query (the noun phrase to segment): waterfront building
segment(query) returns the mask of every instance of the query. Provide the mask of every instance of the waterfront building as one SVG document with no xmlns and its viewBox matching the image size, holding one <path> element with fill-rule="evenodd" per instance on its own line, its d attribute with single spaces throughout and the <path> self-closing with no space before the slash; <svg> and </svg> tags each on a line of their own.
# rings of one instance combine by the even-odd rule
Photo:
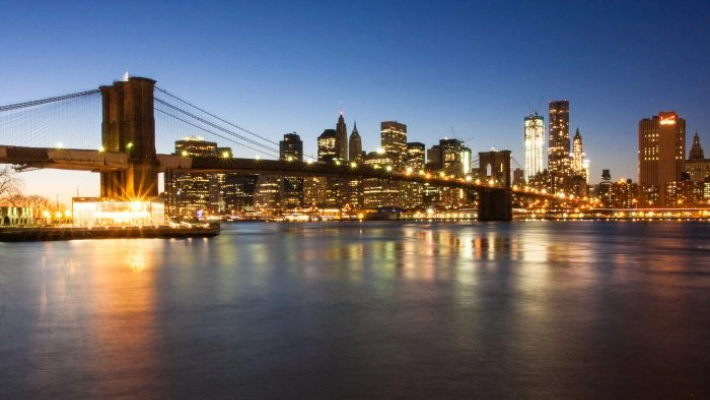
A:
<svg viewBox="0 0 710 400">
<path fill-rule="evenodd" d="M 548 158 L 548 169 L 551 180 L 551 192 L 566 191 L 571 177 L 570 170 L 570 160 L 569 156 L 570 152 L 569 121 L 569 103 L 567 100 L 549 101 L 549 135 Z"/>
<path fill-rule="evenodd" d="M 657 205 L 662 206 L 672 205 L 666 195 L 668 192 L 665 187 L 669 182 L 680 182 L 681 175 L 685 170 L 685 120 L 680 118 L 675 111 L 662 112 L 651 118 L 645 118 L 639 121 L 639 148 L 638 155 L 639 177 L 639 184 L 659 194 Z"/>
<path fill-rule="evenodd" d="M 388 154 L 388 158 L 392 161 L 391 167 L 396 171 L 402 170 L 407 149 L 407 125 L 394 121 L 385 121 L 381 123 L 381 147 Z"/>
<path fill-rule="evenodd" d="M 525 181 L 529 182 L 530 178 L 542 172 L 544 168 L 543 163 L 544 138 L 545 134 L 544 118 L 536 113 L 533 113 L 524 118 L 524 132 L 525 160 Z"/>
<path fill-rule="evenodd" d="M 624 181 L 623 179 L 615 182 L 611 185 L 611 208 L 637 208 L 639 205 L 639 186 L 630 179 Z"/>
<path fill-rule="evenodd" d="M 598 196 L 601 202 L 601 206 L 607 208 L 612 207 L 613 203 L 613 199 L 611 175 L 609 169 L 603 169 L 600 182 L 597 190 Z"/>
<path fill-rule="evenodd" d="M 257 184 L 254 196 L 254 206 L 261 210 L 276 213 L 280 210 L 281 202 L 280 194 L 281 194 L 279 177 L 272 175 L 260 175 Z"/>
<path fill-rule="evenodd" d="M 219 213 L 219 188 L 216 174 L 206 173 L 181 172 L 174 170 L 167 170 L 165 174 L 166 213 L 171 216 L 190 219 L 200 218 L 209 212 Z M 198 136 L 184 138 L 175 142 L 175 154 L 184 157 L 217 157 L 217 143 L 208 141 Z"/>
<path fill-rule="evenodd" d="M 243 213 L 245 210 L 254 206 L 254 197 L 259 177 L 258 175 L 243 175 L 236 173 L 221 174 L 225 176 L 222 183 L 220 192 L 223 194 L 224 210 L 224 214 L 231 215 L 237 215 Z"/>
</svg>

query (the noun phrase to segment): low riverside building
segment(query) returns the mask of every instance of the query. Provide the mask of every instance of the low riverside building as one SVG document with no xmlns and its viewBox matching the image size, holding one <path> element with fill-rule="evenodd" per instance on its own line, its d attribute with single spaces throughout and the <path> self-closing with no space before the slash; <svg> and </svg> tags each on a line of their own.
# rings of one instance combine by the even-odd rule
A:
<svg viewBox="0 0 710 400">
<path fill-rule="evenodd" d="M 164 209 L 164 203 L 162 199 L 156 199 L 144 201 L 119 201 L 115 200 L 91 197 L 90 198 L 81 197 L 73 199 L 72 213 L 74 221 L 74 227 L 85 227 L 87 228 L 99 226 L 103 227 L 118 226 L 159 226 L 165 224 Z"/>
<path fill-rule="evenodd" d="M 24 207 L 4 206 L 0 208 L 0 226 L 7 227 L 34 225 L 35 222 L 32 207 Z"/>
</svg>

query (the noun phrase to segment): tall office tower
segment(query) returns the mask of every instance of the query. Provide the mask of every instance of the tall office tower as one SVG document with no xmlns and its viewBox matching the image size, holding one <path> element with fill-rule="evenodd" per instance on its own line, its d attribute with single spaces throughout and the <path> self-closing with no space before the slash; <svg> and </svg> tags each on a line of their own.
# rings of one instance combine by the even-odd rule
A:
<svg viewBox="0 0 710 400">
<path fill-rule="evenodd" d="M 387 206 L 400 206 L 400 195 L 399 182 L 392 181 L 388 179 L 372 178 L 365 178 L 363 181 L 363 205 L 367 208 L 372 209 Z M 393 170 L 394 160 L 391 153 L 384 151 L 384 149 L 380 149 L 376 152 L 371 152 L 367 154 L 364 163 L 371 167 L 386 170 Z"/>
<path fill-rule="evenodd" d="M 402 182 L 400 185 L 400 200 L 402 207 L 410 209 L 419 208 L 423 206 L 424 185 L 416 182 Z M 426 149 L 424 143 L 415 142 L 411 142 L 407 144 L 407 152 L 404 167 L 406 172 L 413 175 L 418 175 L 425 167 L 425 161 Z"/>
<path fill-rule="evenodd" d="M 584 158 L 582 138 L 580 134 L 578 127 L 573 140 L 572 163 L 572 171 L 573 175 L 578 175 L 584 177 L 586 181 L 586 173 L 584 165 Z"/>
<path fill-rule="evenodd" d="M 392 168 L 396 171 L 401 171 L 404 164 L 404 158 L 406 154 L 407 146 L 407 128 L 405 124 L 402 124 L 395 121 L 386 121 L 381 123 L 381 146 L 389 156 L 392 161 Z"/>
<path fill-rule="evenodd" d="M 659 206 L 671 206 L 667 202 L 666 185 L 671 182 L 680 181 L 681 175 L 685 170 L 685 120 L 681 118 L 674 111 L 662 112 L 650 119 L 646 118 L 639 121 L 639 149 L 638 156 L 639 184 L 646 190 L 653 190 L 653 186 L 658 192 Z"/>
<path fill-rule="evenodd" d="M 544 122 L 544 118 L 536 113 L 533 113 L 524 118 L 524 135 L 525 157 L 525 182 L 529 182 L 529 178 L 543 172 L 543 156 L 545 131 Z"/>
<path fill-rule="evenodd" d="M 318 161 L 323 162 L 330 163 L 335 161 L 338 157 L 338 151 L 336 143 L 337 142 L 336 135 L 336 130 L 331 129 L 327 129 L 317 138 L 318 144 Z"/>
<path fill-rule="evenodd" d="M 363 196 L 362 179 L 358 178 L 346 180 L 346 185 L 343 185 L 342 195 L 344 199 L 343 201 L 349 208 L 351 212 L 362 209 L 363 205 Z M 349 162 L 358 164 L 363 162 L 364 158 L 364 153 L 362 150 L 362 143 L 361 138 L 357 129 L 356 123 L 355 123 L 349 139 Z"/>
<path fill-rule="evenodd" d="M 435 171 L 443 169 L 443 165 L 442 150 L 439 144 L 433 146 L 427 150 L 427 160 L 426 167 L 430 170 Z"/>
<path fill-rule="evenodd" d="M 348 138 L 346 125 L 344 119 L 343 112 L 341 111 L 338 121 L 336 125 L 336 147 L 337 157 L 341 160 L 348 161 Z"/>
<path fill-rule="evenodd" d="M 362 143 L 361 138 L 357 129 L 356 123 L 355 122 L 353 130 L 350 136 L 349 143 L 349 160 L 355 162 L 361 161 L 364 157 L 362 150 Z"/>
<path fill-rule="evenodd" d="M 425 166 L 425 158 L 426 152 L 424 144 L 419 142 L 411 142 L 407 144 L 407 154 L 405 162 L 405 168 L 411 168 L 413 172 L 417 173 L 423 170 Z"/>
<path fill-rule="evenodd" d="M 548 168 L 551 178 L 552 192 L 562 191 L 566 190 L 571 175 L 570 166 L 569 109 L 569 103 L 566 99 L 559 101 L 551 101 L 549 104 L 549 135 L 548 158 Z"/>
<path fill-rule="evenodd" d="M 284 134 L 284 138 L 279 144 L 280 156 L 280 160 L 285 161 L 303 161 L 303 143 L 299 135 L 294 132 L 292 133 Z"/>
<path fill-rule="evenodd" d="M 449 174 L 464 175 L 471 173 L 471 153 L 470 149 L 466 148 L 461 140 L 455 139 L 441 139 L 439 142 L 439 146 L 441 153 L 442 168 Z"/>
<path fill-rule="evenodd" d="M 280 196 L 282 205 L 288 208 L 299 207 L 303 205 L 304 185 L 304 180 L 302 177 L 286 176 L 281 179 L 280 186 Z M 285 134 L 283 140 L 279 142 L 280 154 L 280 160 L 285 161 L 303 161 L 303 143 L 298 134 L 294 133 Z"/>
</svg>

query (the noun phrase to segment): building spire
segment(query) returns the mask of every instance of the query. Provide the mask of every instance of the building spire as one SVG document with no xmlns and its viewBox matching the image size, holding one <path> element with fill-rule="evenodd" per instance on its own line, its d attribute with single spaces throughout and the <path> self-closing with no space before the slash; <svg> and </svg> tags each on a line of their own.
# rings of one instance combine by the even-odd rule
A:
<svg viewBox="0 0 710 400">
<path fill-rule="evenodd" d="M 693 143 L 690 152 L 689 156 L 689 160 L 703 160 L 704 158 L 704 152 L 700 143 L 698 134 L 696 129 L 693 139 Z"/>
</svg>

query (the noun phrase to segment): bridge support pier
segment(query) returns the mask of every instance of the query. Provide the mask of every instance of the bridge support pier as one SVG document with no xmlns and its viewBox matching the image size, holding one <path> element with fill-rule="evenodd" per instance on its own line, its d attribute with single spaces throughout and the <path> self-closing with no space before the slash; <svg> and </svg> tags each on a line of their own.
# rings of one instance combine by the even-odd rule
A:
<svg viewBox="0 0 710 400">
<path fill-rule="evenodd" d="M 512 193 L 510 189 L 500 190 L 502 189 L 483 188 L 479 192 L 478 221 L 501 221 L 505 222 L 512 221 Z"/>
<path fill-rule="evenodd" d="M 155 81 L 147 78 L 133 77 L 126 81 L 119 81 L 110 86 L 100 86 L 103 102 L 102 142 L 104 150 L 127 153 L 129 168 L 124 171 L 101 172 L 101 197 L 125 199 L 149 198 L 158 196 L 158 171 L 159 163 L 156 156 L 155 141 L 154 98 L 153 94 Z"/>
</svg>

